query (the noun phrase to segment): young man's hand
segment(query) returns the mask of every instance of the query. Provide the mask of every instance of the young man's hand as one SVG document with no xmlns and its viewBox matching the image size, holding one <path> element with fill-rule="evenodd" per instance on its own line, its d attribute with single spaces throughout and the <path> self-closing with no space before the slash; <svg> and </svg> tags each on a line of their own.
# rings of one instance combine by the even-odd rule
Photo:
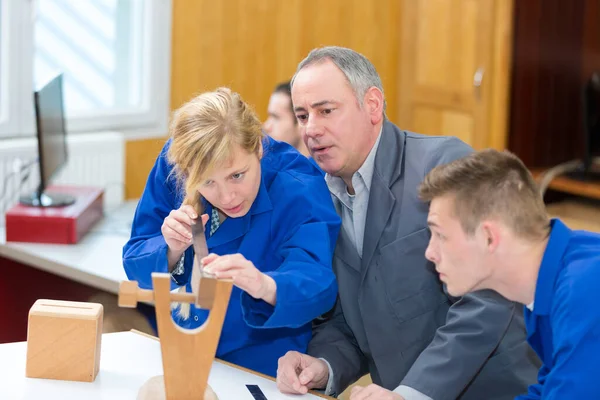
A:
<svg viewBox="0 0 600 400">
<path fill-rule="evenodd" d="M 358 386 L 353 387 L 350 396 L 350 400 L 404 400 L 404 398 L 400 395 L 384 388 L 374 384 L 371 384 L 365 387 Z"/>
</svg>

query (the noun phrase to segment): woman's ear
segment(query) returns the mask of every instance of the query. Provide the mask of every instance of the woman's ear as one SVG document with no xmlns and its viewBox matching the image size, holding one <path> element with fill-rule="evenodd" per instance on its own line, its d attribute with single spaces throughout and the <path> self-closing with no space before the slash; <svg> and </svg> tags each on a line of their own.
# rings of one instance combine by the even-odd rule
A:
<svg viewBox="0 0 600 400">
<path fill-rule="evenodd" d="M 259 160 L 261 160 L 263 156 L 263 143 L 261 139 L 259 146 L 258 156 Z"/>
</svg>

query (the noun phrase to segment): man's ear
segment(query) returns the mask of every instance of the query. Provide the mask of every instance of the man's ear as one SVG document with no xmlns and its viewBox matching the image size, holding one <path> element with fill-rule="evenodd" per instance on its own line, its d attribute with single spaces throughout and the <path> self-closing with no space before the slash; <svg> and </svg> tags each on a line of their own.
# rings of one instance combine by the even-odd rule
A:
<svg viewBox="0 0 600 400">
<path fill-rule="evenodd" d="M 371 118 L 371 123 L 375 125 L 380 122 L 383 118 L 384 106 L 384 96 L 382 92 L 377 88 L 373 86 L 368 89 L 365 95 L 364 100 L 364 106 L 368 112 Z"/>
<path fill-rule="evenodd" d="M 492 253 L 495 252 L 500 243 L 501 237 L 500 230 L 498 225 L 492 221 L 483 221 L 479 226 L 481 238 L 484 242 L 484 245 L 488 253 Z"/>
</svg>

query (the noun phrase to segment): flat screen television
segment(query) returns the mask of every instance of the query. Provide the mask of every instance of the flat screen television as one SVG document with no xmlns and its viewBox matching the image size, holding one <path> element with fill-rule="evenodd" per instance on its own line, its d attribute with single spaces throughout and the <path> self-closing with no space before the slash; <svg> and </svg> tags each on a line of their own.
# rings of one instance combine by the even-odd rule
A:
<svg viewBox="0 0 600 400">
<path fill-rule="evenodd" d="M 72 204 L 76 201 L 73 196 L 53 191 L 47 191 L 48 186 L 56 175 L 66 163 L 68 158 L 63 95 L 63 74 L 58 74 L 38 90 L 34 92 L 34 104 L 36 120 L 36 128 L 38 148 L 38 161 L 40 181 L 39 185 L 33 193 L 22 196 L 20 202 L 26 205 L 38 207 L 60 207 Z"/>
</svg>

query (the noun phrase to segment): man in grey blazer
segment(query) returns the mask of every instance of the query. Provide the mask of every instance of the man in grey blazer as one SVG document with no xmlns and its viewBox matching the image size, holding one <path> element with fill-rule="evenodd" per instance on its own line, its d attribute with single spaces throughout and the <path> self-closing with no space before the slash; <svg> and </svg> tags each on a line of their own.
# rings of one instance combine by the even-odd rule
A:
<svg viewBox="0 0 600 400">
<path fill-rule="evenodd" d="M 309 389 L 322 389 L 329 395 L 337 395 L 364 374 L 370 373 L 374 384 L 364 388 L 354 388 L 351 399 L 401 399 L 468 400 L 511 399 L 527 390 L 527 386 L 536 382 L 539 361 L 527 344 L 521 308 L 490 290 L 452 299 L 445 291 L 432 265 L 424 256 L 430 233 L 427 227 L 428 206 L 418 200 L 418 186 L 426 174 L 437 165 L 446 163 L 470 153 L 472 149 L 456 138 L 424 136 L 400 130 L 385 118 L 385 103 L 381 81 L 373 65 L 363 56 L 349 49 L 327 47 L 313 50 L 299 65 L 292 83 L 292 99 L 305 143 L 321 168 L 327 172 L 326 180 L 343 221 L 333 263 L 339 286 L 338 300 L 332 312 L 316 325 L 307 355 L 292 351 L 280 358 L 277 379 L 278 387 L 284 393 L 305 393 Z"/>
</svg>

